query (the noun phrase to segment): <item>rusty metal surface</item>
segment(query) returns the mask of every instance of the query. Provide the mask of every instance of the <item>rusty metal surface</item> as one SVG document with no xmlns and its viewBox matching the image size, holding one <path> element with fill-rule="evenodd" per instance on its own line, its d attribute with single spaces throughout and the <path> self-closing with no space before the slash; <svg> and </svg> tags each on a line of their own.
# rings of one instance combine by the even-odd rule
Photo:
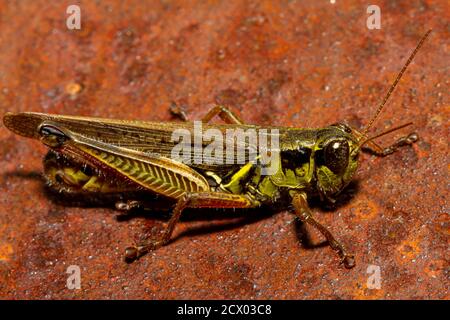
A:
<svg viewBox="0 0 450 320">
<path fill-rule="evenodd" d="M 329 247 L 309 248 L 301 245 L 298 225 L 289 212 L 245 218 L 220 219 L 216 212 L 210 221 L 208 210 L 182 221 L 176 231 L 176 241 L 130 265 L 123 262 L 123 250 L 144 230 L 161 228 L 165 220 L 141 217 L 119 222 L 113 209 L 64 206 L 46 195 L 40 175 L 45 148 L 37 142 L 15 136 L 2 126 L 0 132 L 0 295 L 2 299 L 119 298 L 171 299 L 182 298 L 205 299 L 253 298 L 288 299 L 380 298 L 449 299 L 449 275 L 448 161 L 449 9 L 447 1 L 378 1 L 382 11 L 382 29 L 370 31 L 366 27 L 368 2 L 360 1 L 249 1 L 81 1 L 82 30 L 68 31 L 65 24 L 67 2 L 0 0 L 0 111 L 29 111 L 133 119 L 170 120 L 169 107 L 173 101 L 183 107 L 192 119 L 200 118 L 211 104 L 219 102 L 236 107 L 245 121 L 252 123 L 318 127 L 343 120 L 359 128 L 365 124 L 421 35 L 429 28 L 435 29 L 401 82 L 377 126 L 378 130 L 412 120 L 421 139 L 419 143 L 381 160 L 365 154 L 354 185 L 346 193 L 348 199 L 333 210 L 315 207 L 316 214 L 357 256 L 357 267 L 346 271 Z M 81 267 L 81 290 L 66 289 L 66 269 L 70 264 Z M 368 265 L 380 266 L 381 289 L 367 288 Z M 323 239 L 310 230 L 314 244 Z M 396 135 L 382 139 L 387 143 Z"/>
</svg>

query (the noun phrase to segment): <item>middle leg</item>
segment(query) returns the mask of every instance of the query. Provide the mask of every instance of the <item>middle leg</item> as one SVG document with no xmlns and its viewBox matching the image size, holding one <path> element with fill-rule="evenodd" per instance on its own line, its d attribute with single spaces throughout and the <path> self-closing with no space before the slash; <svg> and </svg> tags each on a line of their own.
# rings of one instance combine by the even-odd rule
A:
<svg viewBox="0 0 450 320">
<path fill-rule="evenodd" d="M 215 105 L 217 106 L 212 107 L 202 119 L 202 123 L 209 123 L 215 116 L 219 116 L 222 120 L 229 124 L 244 124 L 244 122 L 230 109 L 224 106 L 220 105 Z M 172 104 L 169 110 L 173 116 L 178 117 L 182 122 L 187 122 L 188 120 L 187 116 L 184 110 L 176 104 Z"/>
<path fill-rule="evenodd" d="M 226 107 L 221 105 L 216 105 L 208 111 L 208 113 L 202 118 L 202 122 L 204 123 L 208 123 L 209 122 L 217 115 L 224 121 L 229 124 L 244 124 L 244 123 L 233 111 Z"/>
</svg>

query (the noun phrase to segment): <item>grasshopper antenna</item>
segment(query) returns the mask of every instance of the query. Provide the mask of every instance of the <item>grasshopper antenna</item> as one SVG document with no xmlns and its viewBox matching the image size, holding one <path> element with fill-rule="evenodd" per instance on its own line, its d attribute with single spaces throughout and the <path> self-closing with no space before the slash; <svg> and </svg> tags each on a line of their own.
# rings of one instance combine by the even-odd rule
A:
<svg viewBox="0 0 450 320">
<path fill-rule="evenodd" d="M 392 128 L 379 134 L 377 134 L 368 138 L 361 143 L 359 144 L 359 148 L 360 148 L 368 142 L 380 137 L 386 135 L 390 133 L 404 128 L 412 125 L 414 123 L 410 122 L 405 124 L 404 124 L 394 128 Z"/>
<path fill-rule="evenodd" d="M 364 138 L 369 130 L 372 126 L 376 120 L 383 109 L 386 103 L 396 87 L 403 75 L 409 65 L 417 53 L 432 30 L 431 29 L 426 32 L 426 33 L 421 39 L 416 47 L 401 70 L 398 74 L 395 80 L 388 91 L 383 100 L 376 111 L 375 115 L 372 118 L 368 125 L 363 130 L 361 138 Z"/>
</svg>

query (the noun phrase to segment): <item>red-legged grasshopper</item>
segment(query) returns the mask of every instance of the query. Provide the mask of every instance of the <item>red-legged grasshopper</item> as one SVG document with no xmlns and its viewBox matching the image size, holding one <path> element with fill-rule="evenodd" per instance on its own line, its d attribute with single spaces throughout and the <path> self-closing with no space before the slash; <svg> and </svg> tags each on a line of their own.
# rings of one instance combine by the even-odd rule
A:
<svg viewBox="0 0 450 320">
<path fill-rule="evenodd" d="M 227 152 L 234 151 L 235 137 L 221 141 L 226 147 L 218 162 L 211 161 L 211 155 L 202 157 L 202 161 L 195 161 L 196 151 L 205 147 L 203 141 L 196 142 L 195 122 L 177 122 L 167 123 L 117 120 L 35 113 L 7 113 L 3 119 L 5 126 L 15 133 L 39 140 L 51 149 L 44 162 L 46 180 L 52 187 L 68 193 L 87 192 L 109 193 L 118 192 L 125 196 L 126 201 L 119 201 L 115 206 L 120 210 L 130 210 L 144 206 L 145 203 L 126 196 L 137 190 L 160 195 L 175 201 L 173 213 L 161 237 L 126 249 L 126 259 L 133 260 L 168 243 L 184 208 L 254 208 L 264 206 L 277 206 L 291 209 L 300 220 L 317 228 L 326 238 L 330 246 L 338 253 L 346 267 L 354 267 L 354 258 L 326 227 L 319 223 L 313 216 L 307 201 L 310 196 L 319 195 L 321 199 L 333 202 L 337 196 L 350 182 L 358 166 L 358 156 L 361 150 L 365 150 L 377 156 L 389 155 L 401 146 L 413 144 L 418 138 L 414 133 L 400 139 L 387 148 L 381 148 L 373 139 L 406 126 L 401 126 L 371 137 L 366 136 L 410 63 L 431 31 L 430 29 L 422 38 L 393 83 L 369 124 L 360 132 L 344 124 L 336 124 L 318 129 L 275 127 L 270 128 L 278 133 L 279 144 L 273 155 L 277 166 L 272 174 L 263 174 L 263 165 L 254 159 L 260 159 L 261 153 L 253 152 L 250 160 L 249 150 L 260 150 L 257 141 L 236 141 L 246 148 L 248 159 L 243 163 L 225 161 Z M 222 106 L 216 106 L 201 120 L 204 130 L 213 130 L 217 134 L 224 134 L 228 130 L 241 130 L 268 131 L 265 127 L 244 124 L 233 112 Z M 189 151 L 184 162 L 173 159 L 173 151 L 177 144 L 172 135 L 177 130 L 194 136 L 194 141 L 189 142 Z M 217 115 L 227 123 L 220 125 L 208 124 Z M 232 138 L 232 150 L 227 146 Z"/>
</svg>

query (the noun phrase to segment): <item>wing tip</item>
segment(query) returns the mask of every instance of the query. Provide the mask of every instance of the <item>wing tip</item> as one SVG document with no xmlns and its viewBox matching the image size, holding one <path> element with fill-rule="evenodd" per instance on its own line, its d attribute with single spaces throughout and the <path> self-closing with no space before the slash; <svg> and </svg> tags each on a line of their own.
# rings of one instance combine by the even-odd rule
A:
<svg viewBox="0 0 450 320">
<path fill-rule="evenodd" d="M 33 138 L 37 138 L 37 129 L 39 125 L 44 120 L 37 113 L 25 112 L 14 113 L 12 112 L 6 112 L 3 116 L 3 123 L 5 127 L 14 133 L 26 137 Z"/>
</svg>

